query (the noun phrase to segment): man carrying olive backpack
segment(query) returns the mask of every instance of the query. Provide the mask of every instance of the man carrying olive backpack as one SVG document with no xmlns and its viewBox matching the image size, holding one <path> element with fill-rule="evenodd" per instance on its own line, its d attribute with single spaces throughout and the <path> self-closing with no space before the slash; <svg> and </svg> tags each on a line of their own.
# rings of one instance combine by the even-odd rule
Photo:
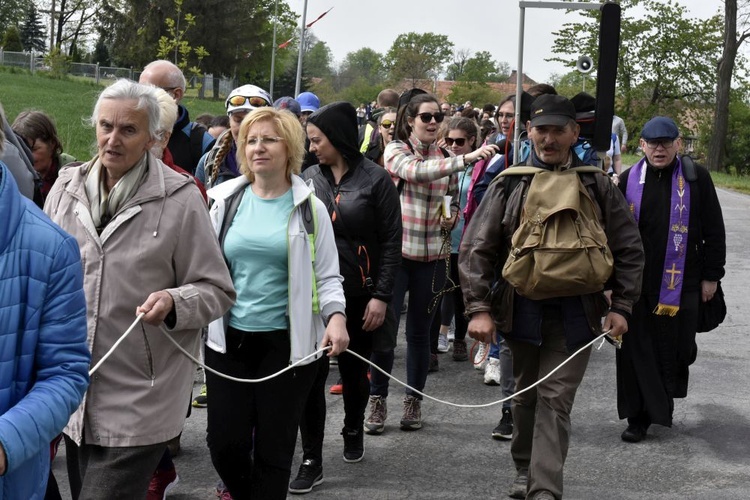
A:
<svg viewBox="0 0 750 500">
<path fill-rule="evenodd" d="M 573 149 L 579 134 L 575 108 L 567 98 L 555 95 L 543 95 L 533 102 L 527 128 L 533 147 L 528 165 L 508 169 L 538 167 L 513 176 L 510 171 L 491 184 L 465 232 L 459 258 L 459 272 L 469 321 L 468 334 L 483 342 L 491 341 L 497 330 L 506 340 L 513 355 L 513 369 L 517 392 L 535 383 L 605 329 L 613 336 L 625 334 L 631 309 L 639 294 L 643 263 L 643 250 L 638 229 L 623 196 L 607 177 L 582 165 Z M 512 407 L 515 430 L 510 447 L 517 474 L 508 494 L 513 498 L 554 499 L 563 497 L 563 468 L 569 442 L 571 409 L 576 392 L 585 372 L 591 348 L 580 353 L 534 389 L 514 397 Z M 576 264 L 563 274 L 558 273 L 561 260 L 545 267 L 554 256 L 545 255 L 545 250 L 561 246 L 551 231 L 569 239 Z M 511 269 L 531 254 L 531 262 L 521 263 L 527 278 L 518 280 L 518 269 Z M 604 298 L 603 289 L 613 290 L 610 303 Z M 593 276 L 585 276 L 591 266 L 598 268 Z M 567 198 L 570 207 L 559 207 Z M 591 256 L 598 262 L 585 261 Z"/>
</svg>

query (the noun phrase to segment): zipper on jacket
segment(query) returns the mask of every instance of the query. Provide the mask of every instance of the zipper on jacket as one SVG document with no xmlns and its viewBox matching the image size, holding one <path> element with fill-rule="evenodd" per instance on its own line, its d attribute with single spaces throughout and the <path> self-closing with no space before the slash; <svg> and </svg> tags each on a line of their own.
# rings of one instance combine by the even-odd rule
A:
<svg viewBox="0 0 750 500">
<path fill-rule="evenodd" d="M 151 387 L 153 387 L 155 382 L 155 375 L 153 363 L 153 358 L 150 346 L 145 329 L 141 322 L 141 328 L 142 330 L 147 357 L 151 381 Z"/>
</svg>

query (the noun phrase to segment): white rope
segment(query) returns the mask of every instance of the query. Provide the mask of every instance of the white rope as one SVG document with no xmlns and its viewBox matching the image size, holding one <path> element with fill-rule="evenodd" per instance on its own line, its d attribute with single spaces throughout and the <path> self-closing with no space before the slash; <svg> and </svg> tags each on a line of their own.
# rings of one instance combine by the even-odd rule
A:
<svg viewBox="0 0 750 500">
<path fill-rule="evenodd" d="M 534 388 L 543 382 L 583 351 L 590 347 L 599 340 L 609 335 L 610 331 L 605 331 L 580 348 L 542 378 L 533 384 L 519 391 L 508 397 L 492 402 L 480 404 L 463 404 L 447 401 L 431 396 L 416 389 L 388 373 L 384 370 L 359 354 L 348 349 L 345 350 L 352 355 L 370 365 L 397 383 L 423 397 L 439 403 L 458 408 L 485 408 L 500 404 L 510 400 L 514 397 Z M 270 380 L 302 364 L 307 360 L 332 348 L 327 346 L 314 352 L 283 369 L 275 373 L 262 378 L 254 379 L 244 379 L 231 376 L 225 374 L 205 365 L 180 345 L 164 327 L 160 326 L 161 330 L 172 343 L 189 359 L 206 370 L 220 377 L 240 383 L 258 383 Z M 143 318 L 145 313 L 141 313 L 122 336 L 118 340 L 102 359 L 90 370 L 89 375 L 95 373 L 102 364 L 114 351 L 119 345 Z"/>
<path fill-rule="evenodd" d="M 109 357 L 124 340 L 133 330 L 135 328 L 145 315 L 145 313 L 140 313 L 135 320 L 125 332 L 115 343 L 110 349 L 89 372 L 89 376 L 92 376 Z"/>
</svg>

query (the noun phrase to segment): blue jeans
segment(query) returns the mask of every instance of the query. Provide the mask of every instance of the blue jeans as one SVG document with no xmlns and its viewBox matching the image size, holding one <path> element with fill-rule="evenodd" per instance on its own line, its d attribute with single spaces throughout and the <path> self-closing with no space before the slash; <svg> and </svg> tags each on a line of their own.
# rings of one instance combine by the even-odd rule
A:
<svg viewBox="0 0 750 500">
<path fill-rule="evenodd" d="M 396 274 L 392 302 L 395 313 L 400 315 L 406 292 L 409 291 L 409 298 L 406 325 L 407 352 L 406 359 L 407 384 L 422 392 L 427 378 L 430 353 L 430 326 L 439 306 L 433 299 L 445 285 L 445 261 L 422 262 L 403 258 L 402 263 Z M 389 378 L 376 370 L 371 370 L 370 395 L 388 396 Z M 385 352 L 373 352 L 370 360 L 389 373 L 393 370 L 394 350 Z M 409 389 L 406 389 L 406 394 L 422 398 Z"/>
</svg>

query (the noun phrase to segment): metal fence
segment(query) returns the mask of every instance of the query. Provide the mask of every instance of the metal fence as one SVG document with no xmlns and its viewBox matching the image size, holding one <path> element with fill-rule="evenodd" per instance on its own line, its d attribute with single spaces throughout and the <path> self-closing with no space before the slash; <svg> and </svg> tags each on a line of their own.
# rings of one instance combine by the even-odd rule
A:
<svg viewBox="0 0 750 500">
<path fill-rule="evenodd" d="M 141 71 L 130 68 L 103 66 L 98 64 L 78 63 L 68 63 L 65 68 L 68 75 L 92 79 L 98 83 L 106 84 L 120 78 L 125 78 L 136 81 L 140 76 Z M 45 62 L 44 56 L 34 52 L 17 52 L 5 51 L 0 47 L 0 65 L 22 68 L 34 73 L 38 71 L 46 71 L 50 69 Z M 199 77 L 192 77 L 188 79 L 188 88 L 198 88 L 198 98 L 214 97 L 214 85 L 217 80 L 210 73 Z M 227 96 L 232 90 L 238 86 L 234 79 L 218 78 L 218 96 L 223 98 Z"/>
</svg>

